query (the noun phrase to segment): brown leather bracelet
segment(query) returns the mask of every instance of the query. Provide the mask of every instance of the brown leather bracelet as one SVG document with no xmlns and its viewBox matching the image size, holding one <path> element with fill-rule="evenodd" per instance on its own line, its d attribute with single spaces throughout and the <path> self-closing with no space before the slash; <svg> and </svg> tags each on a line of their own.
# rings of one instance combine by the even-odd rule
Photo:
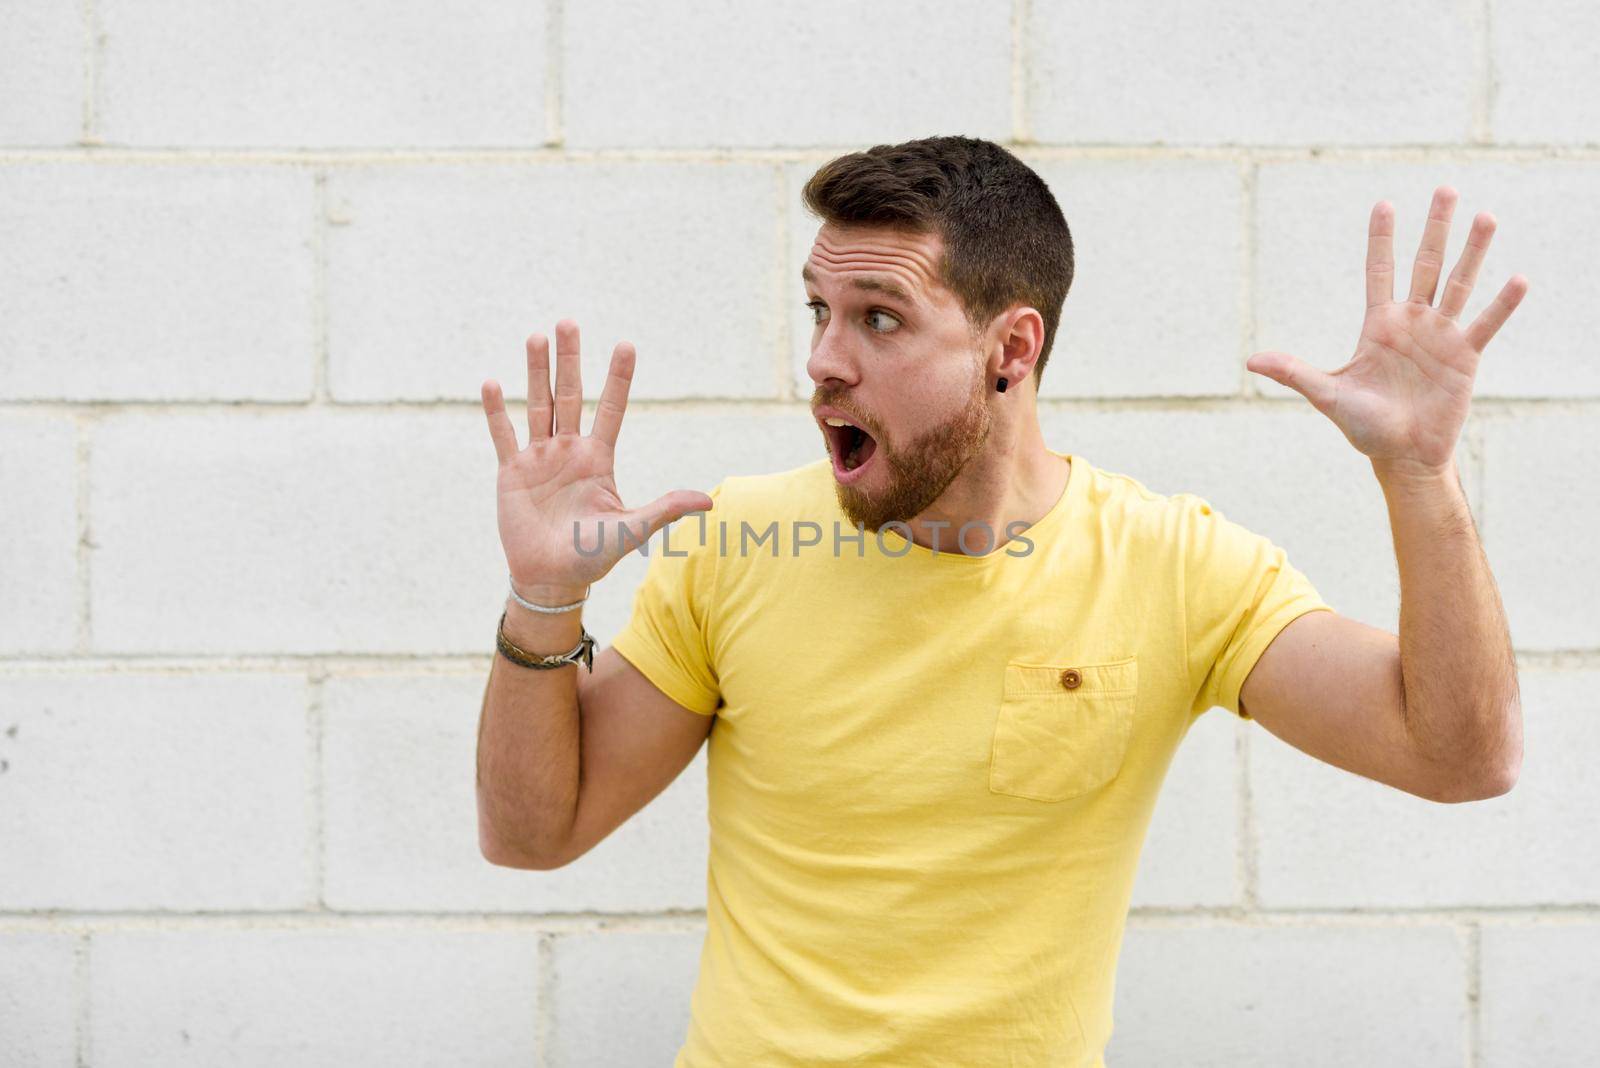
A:
<svg viewBox="0 0 1600 1068">
<path fill-rule="evenodd" d="M 497 649 L 507 659 L 523 667 L 538 670 L 547 670 L 581 662 L 592 673 L 593 650 L 596 643 L 592 635 L 580 625 L 581 639 L 576 647 L 564 654 L 541 656 L 522 650 L 511 642 L 504 633 L 505 612 L 503 612 L 497 630 Z"/>
</svg>

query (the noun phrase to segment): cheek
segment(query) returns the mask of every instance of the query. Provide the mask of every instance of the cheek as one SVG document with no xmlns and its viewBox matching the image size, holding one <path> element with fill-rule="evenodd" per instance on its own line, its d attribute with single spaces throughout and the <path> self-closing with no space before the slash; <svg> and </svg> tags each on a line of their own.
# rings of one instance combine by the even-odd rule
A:
<svg viewBox="0 0 1600 1068">
<path fill-rule="evenodd" d="M 881 402 L 876 406 L 893 442 L 902 443 L 941 426 L 946 426 L 972 403 L 972 398 L 979 385 L 976 358 L 959 359 L 949 355 L 941 359 L 927 353 L 911 354 L 889 372 L 883 386 Z"/>
<path fill-rule="evenodd" d="M 948 426 L 968 405 L 973 384 L 970 379 L 935 382 L 924 379 L 920 381 L 911 381 L 893 397 L 893 416 L 890 425 L 897 441 L 907 441 L 942 426 Z"/>
</svg>

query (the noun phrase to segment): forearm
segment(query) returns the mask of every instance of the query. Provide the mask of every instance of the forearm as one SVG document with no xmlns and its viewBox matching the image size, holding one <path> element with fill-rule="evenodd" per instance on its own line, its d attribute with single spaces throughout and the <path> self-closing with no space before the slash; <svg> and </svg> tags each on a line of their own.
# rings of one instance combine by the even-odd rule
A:
<svg viewBox="0 0 1600 1068">
<path fill-rule="evenodd" d="M 581 732 L 578 693 L 579 664 L 548 670 L 529 669 L 511 662 L 495 652 L 480 715 L 476 782 L 480 843 L 484 855 L 500 863 L 539 862 L 556 854 L 571 828 L 578 798 Z M 581 610 L 549 615 L 531 612 L 507 598 L 505 629 L 509 641 L 536 656 L 567 651 L 581 638 Z"/>
<path fill-rule="evenodd" d="M 1437 476 L 1373 465 L 1386 499 L 1401 583 L 1400 633 L 1405 725 L 1421 751 L 1443 767 L 1457 768 L 1477 781 L 1493 784 L 1513 776 L 1521 761 L 1522 729 L 1515 659 L 1505 614 L 1452 459 L 1449 470 Z"/>
</svg>

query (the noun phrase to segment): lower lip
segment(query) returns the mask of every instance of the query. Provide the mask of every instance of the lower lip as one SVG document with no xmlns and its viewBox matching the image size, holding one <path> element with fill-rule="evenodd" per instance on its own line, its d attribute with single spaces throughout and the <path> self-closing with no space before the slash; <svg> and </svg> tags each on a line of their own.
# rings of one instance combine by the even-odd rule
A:
<svg viewBox="0 0 1600 1068">
<path fill-rule="evenodd" d="M 845 469 L 840 458 L 832 453 L 830 448 L 830 456 L 836 481 L 842 485 L 848 485 L 860 479 L 876 460 L 878 451 L 883 447 L 878 443 L 869 457 L 853 469 Z"/>
</svg>

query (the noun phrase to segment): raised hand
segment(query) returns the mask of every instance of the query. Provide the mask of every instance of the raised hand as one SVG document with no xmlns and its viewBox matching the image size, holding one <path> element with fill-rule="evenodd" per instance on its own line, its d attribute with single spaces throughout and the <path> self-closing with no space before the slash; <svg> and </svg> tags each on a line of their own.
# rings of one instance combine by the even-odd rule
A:
<svg viewBox="0 0 1600 1068">
<path fill-rule="evenodd" d="M 527 339 L 529 443 L 520 449 L 497 381 L 485 380 L 481 395 L 499 465 L 497 484 L 498 527 L 515 591 L 535 603 L 564 604 L 582 597 L 589 585 L 605 575 L 620 558 L 670 522 L 692 511 L 711 509 L 713 502 L 707 494 L 684 490 L 672 491 L 642 507 L 628 510 L 620 499 L 613 479 L 615 447 L 626 407 L 636 356 L 633 345 L 623 340 L 616 345 L 589 435 L 580 435 L 582 401 L 579 326 L 569 318 L 556 324 L 557 360 L 554 400 L 550 390 L 548 338 L 538 333 Z M 619 538 L 619 522 L 625 524 L 634 541 Z"/>
<path fill-rule="evenodd" d="M 1413 270 L 1409 297 L 1397 303 L 1393 295 L 1394 208 L 1388 201 L 1380 201 L 1371 212 L 1366 273 L 1366 314 L 1353 358 L 1336 370 L 1326 373 L 1285 352 L 1266 350 L 1251 355 L 1245 367 L 1297 391 L 1339 427 L 1349 441 L 1382 471 L 1429 475 L 1445 471 L 1452 462 L 1455 444 L 1466 419 L 1480 354 L 1530 289 L 1526 276 L 1513 274 L 1490 304 L 1463 330 L 1456 321 L 1467 301 L 1496 225 L 1488 211 L 1476 215 L 1465 246 L 1436 308 L 1433 304 L 1457 193 L 1451 186 L 1437 188 Z"/>
</svg>

